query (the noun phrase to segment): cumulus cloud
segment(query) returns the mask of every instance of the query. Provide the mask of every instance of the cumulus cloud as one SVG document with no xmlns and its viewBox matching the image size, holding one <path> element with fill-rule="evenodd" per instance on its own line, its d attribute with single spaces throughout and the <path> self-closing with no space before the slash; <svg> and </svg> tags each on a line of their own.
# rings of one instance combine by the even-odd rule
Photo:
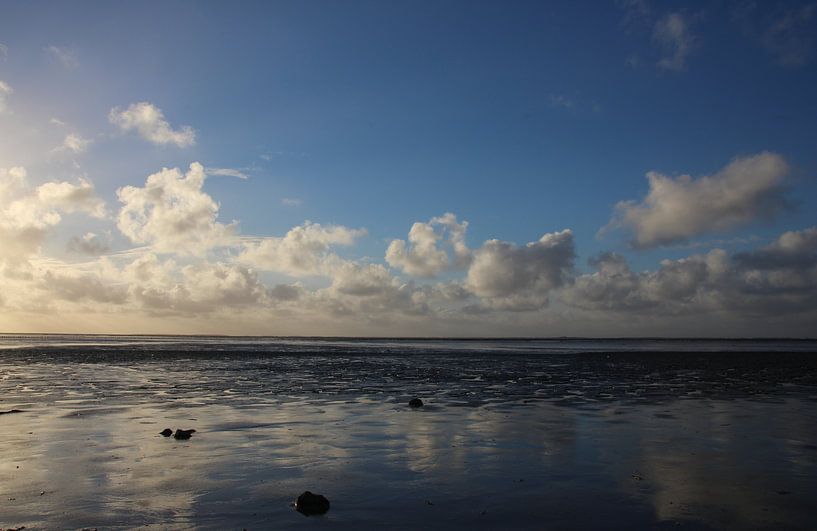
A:
<svg viewBox="0 0 817 531">
<path fill-rule="evenodd" d="M 730 255 L 726 251 L 719 249 L 677 260 L 663 260 L 658 269 L 653 271 L 633 272 L 622 257 L 614 254 L 604 254 L 590 263 L 597 269 L 592 273 L 578 276 L 573 283 L 562 292 L 561 299 L 567 304 L 589 310 L 612 312 L 648 312 L 653 315 L 704 314 L 712 312 L 727 312 L 736 316 L 774 316 L 782 314 L 817 312 L 817 226 L 800 231 L 786 232 L 771 244 L 758 250 Z"/>
<path fill-rule="evenodd" d="M 342 226 L 328 226 L 307 222 L 288 231 L 285 236 L 264 238 L 256 241 L 245 241 L 243 250 L 237 258 L 240 262 L 262 270 L 279 272 L 292 276 L 329 276 L 339 263 L 341 259 L 329 251 L 332 246 L 345 246 L 352 245 L 356 239 L 366 234 L 365 229 L 352 229 Z"/>
<path fill-rule="evenodd" d="M 815 265 L 815 257 L 817 257 L 817 227 L 812 227 L 801 231 L 789 231 L 784 233 L 772 244 L 756 251 L 738 254 L 736 258 L 740 263 L 746 267 L 766 270 L 784 267 L 799 269 L 807 269 Z"/>
<path fill-rule="evenodd" d="M 459 222 L 454 214 L 447 213 L 442 216 L 433 218 L 428 222 L 417 222 L 412 225 L 408 235 L 408 243 L 404 240 L 393 240 L 387 248 L 385 258 L 391 267 L 398 268 L 411 275 L 427 277 L 433 277 L 452 266 L 459 267 L 466 267 L 471 261 L 471 252 L 465 244 L 465 235 L 468 225 L 467 221 Z M 452 248 L 454 256 L 452 261 L 447 250 L 439 246 L 444 241 Z"/>
<path fill-rule="evenodd" d="M 665 260 L 657 271 L 633 272 L 623 257 L 613 253 L 604 253 L 590 262 L 598 270 L 594 273 L 578 276 L 572 285 L 562 293 L 561 299 L 569 304 L 586 309 L 614 311 L 636 311 L 659 308 L 662 313 L 677 313 L 695 302 L 703 304 L 706 298 L 714 294 L 713 287 L 724 275 L 728 268 L 726 254 L 721 250 L 714 250 L 705 255 L 698 255 L 675 261 Z"/>
<path fill-rule="evenodd" d="M 687 241 L 691 237 L 714 231 L 722 231 L 762 218 L 772 217 L 787 205 L 782 195 L 781 183 L 788 170 L 788 165 L 782 157 L 773 153 L 764 152 L 753 156 L 737 158 L 716 174 L 695 179 L 686 174 L 675 178 L 655 172 L 648 172 L 649 193 L 642 202 L 626 201 L 618 203 L 613 219 L 601 232 L 620 227 L 631 230 L 634 236 L 632 243 L 635 248 L 645 248 Z"/>
<path fill-rule="evenodd" d="M 390 315 L 396 314 L 401 315 L 426 316 L 433 313 L 429 302 L 433 297 L 434 287 L 420 287 L 411 282 L 403 282 L 392 276 L 384 266 L 379 264 L 369 264 L 344 261 L 334 268 L 331 287 L 316 291 L 312 299 L 313 304 L 317 304 L 323 312 L 327 311 L 338 316 L 347 316 L 356 319 L 365 319 L 378 321 L 387 320 Z"/>
<path fill-rule="evenodd" d="M 149 176 L 143 187 L 125 186 L 117 191 L 118 199 L 123 204 L 116 223 L 120 231 L 134 243 L 149 244 L 157 251 L 193 254 L 202 254 L 211 248 L 227 241 L 234 231 L 234 224 L 225 225 L 216 221 L 219 207 L 215 201 L 202 190 L 205 179 L 204 167 L 194 161 L 185 175 L 177 168 L 170 169 L 166 168 Z"/>
<path fill-rule="evenodd" d="M 4 114 L 9 112 L 7 101 L 7 98 L 13 93 L 13 89 L 4 81 L 0 80 L 0 114 Z"/>
<path fill-rule="evenodd" d="M 195 144 L 195 130 L 189 126 L 183 126 L 178 129 L 174 130 L 165 118 L 163 113 L 159 108 L 148 102 L 139 102 L 132 104 L 123 110 L 118 107 L 111 109 L 109 116 L 109 121 L 120 128 L 124 132 L 135 132 L 149 142 L 160 145 L 174 144 L 178 147 L 187 147 Z"/>
<path fill-rule="evenodd" d="M 575 254 L 572 230 L 567 229 L 560 232 L 544 234 L 538 241 L 521 246 L 498 240 L 490 240 L 474 251 L 473 260 L 468 270 L 465 287 L 492 308 L 512 310 L 527 310 L 540 308 L 546 305 L 551 291 L 561 286 L 569 280 Z"/>
<path fill-rule="evenodd" d="M 84 213 L 100 219 L 106 215 L 104 202 L 96 196 L 93 185 L 85 179 L 80 179 L 77 184 L 66 182 L 49 182 L 31 190 L 27 183 L 27 171 L 21 167 L 15 167 L 8 169 L 0 169 L 0 261 L 19 262 L 26 259 L 38 250 L 49 230 L 61 222 L 61 213 Z"/>
<path fill-rule="evenodd" d="M 750 308 L 764 312 L 800 311 L 817 309 L 817 226 L 799 231 L 790 231 L 783 234 L 771 244 L 755 251 L 736 254 L 734 261 L 736 270 L 739 276 L 740 298 L 734 301 L 733 307 L 740 309 Z"/>
<path fill-rule="evenodd" d="M 104 218 L 106 215 L 105 202 L 96 195 L 93 184 L 85 179 L 79 179 L 77 184 L 66 182 L 52 182 L 46 183 L 37 188 L 36 195 L 41 204 L 45 206 L 59 209 L 67 213 L 82 212 L 97 218 Z"/>
<path fill-rule="evenodd" d="M 47 270 L 38 281 L 38 288 L 49 293 L 53 297 L 76 303 L 91 302 L 120 305 L 126 302 L 128 295 L 127 286 L 105 282 L 100 276 L 93 274 L 85 274 L 75 271 L 68 270 L 60 272 Z"/>
<path fill-rule="evenodd" d="M 663 55 L 657 63 L 658 67 L 666 70 L 679 71 L 685 70 L 688 57 L 698 45 L 698 39 L 691 31 L 689 18 L 678 12 L 674 12 L 666 15 L 657 21 L 653 29 L 653 39 L 661 48 Z"/>
<path fill-rule="evenodd" d="M 68 48 L 51 45 L 45 48 L 44 50 L 66 68 L 71 69 L 76 68 L 79 64 L 78 56 L 75 51 Z"/>
</svg>

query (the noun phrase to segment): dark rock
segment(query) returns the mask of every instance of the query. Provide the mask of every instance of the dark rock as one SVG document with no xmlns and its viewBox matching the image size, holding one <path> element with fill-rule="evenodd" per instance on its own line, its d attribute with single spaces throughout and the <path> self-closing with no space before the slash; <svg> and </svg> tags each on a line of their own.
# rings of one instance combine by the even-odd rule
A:
<svg viewBox="0 0 817 531">
<path fill-rule="evenodd" d="M 0 415 L 18 413 L 23 412 L 23 410 L 16 409 L 13 409 L 5 411 L 0 411 Z"/>
<path fill-rule="evenodd" d="M 316 515 L 326 513 L 330 507 L 330 503 L 328 499 L 322 495 L 318 494 L 314 494 L 309 491 L 306 491 L 297 498 L 295 505 L 296 510 L 306 515 Z"/>
<path fill-rule="evenodd" d="M 169 428 L 166 428 L 160 432 L 161 435 L 165 437 L 168 437 L 172 435 L 173 434 L 173 430 Z"/>
<path fill-rule="evenodd" d="M 409 401 L 408 405 L 413 408 L 418 408 L 423 406 L 424 405 L 422 400 L 418 398 L 414 398 Z"/>
<path fill-rule="evenodd" d="M 177 429 L 173 435 L 174 438 L 178 440 L 185 440 L 190 439 L 192 435 L 197 430 L 193 429 L 185 430 L 181 429 Z"/>
</svg>

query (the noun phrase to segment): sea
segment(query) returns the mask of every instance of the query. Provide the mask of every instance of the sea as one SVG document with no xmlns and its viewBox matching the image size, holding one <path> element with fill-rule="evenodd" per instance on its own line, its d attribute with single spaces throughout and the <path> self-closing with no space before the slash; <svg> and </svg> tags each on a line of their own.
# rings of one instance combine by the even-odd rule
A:
<svg viewBox="0 0 817 531">
<path fill-rule="evenodd" d="M 813 529 L 817 494 L 817 339 L 585 339 L 579 338 L 467 339 L 62 335 L 0 335 L 0 529 L 570 529 Z M 332 504 L 324 515 L 303 515 L 292 502 L 304 491 L 323 494 Z M 160 435 L 163 429 L 195 429 L 186 441 Z M 412 398 L 422 399 L 422 407 L 409 407 Z"/>
</svg>

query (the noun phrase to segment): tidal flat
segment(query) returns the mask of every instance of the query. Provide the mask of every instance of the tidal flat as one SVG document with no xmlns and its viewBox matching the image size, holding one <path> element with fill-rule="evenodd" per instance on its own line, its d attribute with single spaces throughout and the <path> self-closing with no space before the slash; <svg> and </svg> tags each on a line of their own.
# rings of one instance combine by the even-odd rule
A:
<svg viewBox="0 0 817 531">
<path fill-rule="evenodd" d="M 222 529 L 435 529 L 640 529 L 812 529 L 814 501 L 817 497 L 817 346 L 816 342 L 482 341 L 352 340 L 17 336 L 0 338 L 0 411 L 20 411 L 0 415 L 0 528 L 53 529 L 91 528 Z M 331 509 L 323 516 L 303 516 L 290 505 L 306 489 L 331 499 Z M 196 430 L 187 441 L 159 435 L 164 428 Z M 424 400 L 421 408 L 407 407 L 415 396 Z"/>
</svg>

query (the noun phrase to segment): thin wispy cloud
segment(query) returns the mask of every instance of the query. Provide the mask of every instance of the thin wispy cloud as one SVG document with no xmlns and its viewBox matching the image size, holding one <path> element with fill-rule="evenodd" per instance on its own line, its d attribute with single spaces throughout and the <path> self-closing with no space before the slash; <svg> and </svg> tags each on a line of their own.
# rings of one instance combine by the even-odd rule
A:
<svg viewBox="0 0 817 531">
<path fill-rule="evenodd" d="M 292 198 L 286 197 L 281 199 L 281 203 L 286 206 L 293 207 L 297 207 L 302 205 L 303 204 L 303 200 L 296 198 Z"/>
<path fill-rule="evenodd" d="M 699 39 L 692 31 L 690 26 L 691 22 L 690 17 L 678 12 L 666 15 L 656 22 L 653 31 L 653 40 L 660 48 L 663 55 L 656 64 L 659 68 L 672 71 L 682 71 L 686 69 L 688 57 L 699 46 Z"/>
<path fill-rule="evenodd" d="M 576 106 L 576 102 L 571 98 L 563 94 L 549 93 L 547 95 L 548 101 L 551 107 L 568 109 L 572 109 Z"/>
<path fill-rule="evenodd" d="M 773 19 L 769 25 L 763 32 L 761 39 L 764 46 L 781 66 L 795 67 L 807 64 L 814 57 L 817 26 L 817 2 L 800 7 L 787 9 L 781 14 Z"/>
<path fill-rule="evenodd" d="M 52 150 L 54 152 L 70 152 L 76 154 L 86 151 L 92 140 L 87 139 L 76 133 L 68 133 L 61 144 Z"/>
<path fill-rule="evenodd" d="M 50 45 L 43 50 L 59 62 L 64 68 L 73 69 L 79 67 L 79 60 L 77 54 L 74 50 L 64 47 Z"/>
<path fill-rule="evenodd" d="M 6 60 L 8 57 L 8 47 L 4 44 L 0 43 L 0 60 Z"/>
<path fill-rule="evenodd" d="M 246 173 L 238 169 L 230 168 L 218 168 L 206 167 L 205 171 L 207 175 L 218 176 L 225 176 L 238 178 L 246 181 L 249 177 Z"/>
<path fill-rule="evenodd" d="M 10 85 L 0 79 L 0 114 L 8 113 L 9 111 L 7 100 L 10 95 L 14 92 Z"/>
</svg>

